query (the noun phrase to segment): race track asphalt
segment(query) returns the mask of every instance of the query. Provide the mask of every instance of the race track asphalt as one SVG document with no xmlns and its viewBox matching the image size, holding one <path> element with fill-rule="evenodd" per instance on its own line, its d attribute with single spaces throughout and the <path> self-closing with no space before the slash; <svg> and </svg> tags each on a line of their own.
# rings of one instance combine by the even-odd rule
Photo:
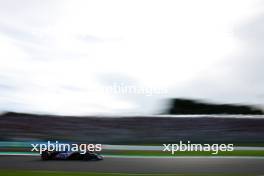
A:
<svg viewBox="0 0 264 176">
<path fill-rule="evenodd" d="M 170 158 L 106 158 L 102 161 L 44 161 L 40 160 L 40 157 L 34 156 L 0 156 L 0 169 L 9 170 L 34 170 L 57 171 L 97 172 L 112 172 L 119 173 L 123 172 L 130 173 L 235 173 L 264 174 L 264 158 L 208 158 L 204 157 L 192 158 L 176 158 L 178 157 Z"/>
</svg>

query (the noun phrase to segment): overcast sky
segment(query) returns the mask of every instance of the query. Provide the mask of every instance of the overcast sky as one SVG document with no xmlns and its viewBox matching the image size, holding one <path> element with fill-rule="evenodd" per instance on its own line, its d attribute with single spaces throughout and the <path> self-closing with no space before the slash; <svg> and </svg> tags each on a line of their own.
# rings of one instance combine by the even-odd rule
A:
<svg viewBox="0 0 264 176">
<path fill-rule="evenodd" d="M 263 105 L 264 91 L 263 67 L 264 63 L 264 5 L 261 1 L 249 0 L 133 0 L 93 0 L 60 0 L 0 0 L 0 111 L 15 111 L 73 115 L 112 114 L 152 114 L 164 109 L 164 99 L 175 97 L 197 98 L 220 103 L 246 103 Z M 106 88 L 119 87 L 133 86 L 133 90 L 151 90 L 152 95 L 145 92 L 131 92 L 127 93 L 112 91 Z"/>
</svg>

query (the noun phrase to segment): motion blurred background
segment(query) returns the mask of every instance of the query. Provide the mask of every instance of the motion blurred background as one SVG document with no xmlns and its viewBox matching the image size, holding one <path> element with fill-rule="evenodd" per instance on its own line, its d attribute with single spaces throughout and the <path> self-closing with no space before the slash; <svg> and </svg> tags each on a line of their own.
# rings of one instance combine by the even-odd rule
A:
<svg viewBox="0 0 264 176">
<path fill-rule="evenodd" d="M 224 142 L 239 145 L 262 146 L 264 142 L 263 93 L 264 88 L 263 73 L 263 33 L 264 5 L 262 1 L 254 0 L 228 0 L 214 1 L 208 0 L 162 1 L 158 0 L 128 1 L 115 0 L 111 1 L 101 0 L 96 1 L 84 0 L 73 1 L 69 0 L 12 0 L 6 1 L 0 0 L 0 112 L 0 141 L 5 142 L 18 142 L 55 140 L 110 144 L 158 144 L 183 140 L 203 143 Z M 11 147 L 7 145 L 2 145 L 1 151 L 9 151 Z"/>
</svg>

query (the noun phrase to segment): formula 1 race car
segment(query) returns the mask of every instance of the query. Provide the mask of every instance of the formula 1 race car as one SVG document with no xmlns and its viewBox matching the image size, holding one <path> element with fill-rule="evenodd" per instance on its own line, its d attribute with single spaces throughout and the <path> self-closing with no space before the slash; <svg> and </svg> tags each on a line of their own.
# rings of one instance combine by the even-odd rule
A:
<svg viewBox="0 0 264 176">
<path fill-rule="evenodd" d="M 87 151 L 88 152 L 81 154 L 83 153 L 78 152 L 60 151 L 49 151 L 45 150 L 47 151 L 42 152 L 41 157 L 42 160 L 92 160 L 94 161 L 103 160 L 103 157 L 100 155 L 93 152 Z"/>
</svg>

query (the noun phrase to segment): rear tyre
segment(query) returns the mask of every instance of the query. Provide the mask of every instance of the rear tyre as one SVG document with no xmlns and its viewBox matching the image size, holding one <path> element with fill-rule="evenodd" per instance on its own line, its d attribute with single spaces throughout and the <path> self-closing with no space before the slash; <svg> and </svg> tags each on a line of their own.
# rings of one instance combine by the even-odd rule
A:
<svg viewBox="0 0 264 176">
<path fill-rule="evenodd" d="M 41 157 L 41 159 L 45 161 L 45 160 L 49 160 L 50 159 L 49 154 L 47 151 L 43 151 L 45 152 L 42 152 Z"/>
</svg>

